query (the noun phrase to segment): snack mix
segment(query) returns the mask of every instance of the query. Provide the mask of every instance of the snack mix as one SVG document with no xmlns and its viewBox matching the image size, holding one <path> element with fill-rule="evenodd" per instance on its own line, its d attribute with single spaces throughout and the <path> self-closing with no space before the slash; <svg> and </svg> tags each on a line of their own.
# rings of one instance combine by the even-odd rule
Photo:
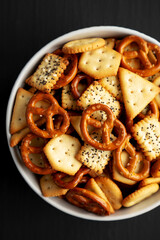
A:
<svg viewBox="0 0 160 240">
<path fill-rule="evenodd" d="M 28 169 L 37 175 L 43 197 L 60 197 L 72 204 L 85 210 L 103 216 L 112 214 L 120 208 L 131 207 L 150 196 L 159 190 L 160 178 L 160 123 L 159 119 L 160 99 L 160 47 L 146 41 L 140 37 L 131 35 L 121 39 L 111 38 L 91 38 L 75 40 L 64 44 L 61 49 L 57 49 L 45 55 L 32 75 L 25 80 L 24 87 L 18 89 L 13 110 L 10 128 L 11 137 L 10 142 L 11 147 L 19 146 L 22 160 Z"/>
</svg>

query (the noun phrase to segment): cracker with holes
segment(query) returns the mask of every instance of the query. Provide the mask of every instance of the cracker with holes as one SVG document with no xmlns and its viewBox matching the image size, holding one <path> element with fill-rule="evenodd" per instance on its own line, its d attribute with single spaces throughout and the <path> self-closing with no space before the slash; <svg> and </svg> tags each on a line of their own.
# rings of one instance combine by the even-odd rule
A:
<svg viewBox="0 0 160 240">
<path fill-rule="evenodd" d="M 84 165 L 93 170 L 99 174 L 100 174 L 104 171 L 103 170 L 108 163 L 112 156 L 112 152 L 110 151 L 104 151 L 97 149 L 86 143 L 84 143 L 84 147 L 83 145 L 80 150 L 76 156 L 76 159 L 84 164 Z M 92 132 L 91 137 L 96 140 L 100 142 L 102 141 L 102 134 L 101 130 L 96 130 Z M 115 138 L 112 134 L 110 138 L 112 142 Z"/>
<path fill-rule="evenodd" d="M 127 116 L 129 119 L 133 119 L 150 103 L 160 91 L 160 88 L 159 88 L 154 84 L 150 82 L 136 74 L 128 70 L 123 68 L 119 68 L 119 77 L 121 89 L 122 91 L 123 99 L 126 111 Z"/>
<path fill-rule="evenodd" d="M 117 72 L 120 64 L 121 58 L 121 54 L 110 48 L 105 46 L 105 47 L 100 48 L 95 50 L 86 52 L 81 55 L 79 62 L 79 69 L 83 72 L 92 77 L 96 79 L 100 79 L 108 76 L 112 76 L 117 75 Z"/>
<path fill-rule="evenodd" d="M 67 193 L 68 189 L 62 188 L 58 186 L 54 183 L 52 175 L 45 175 L 41 177 L 40 181 L 40 185 L 42 193 L 44 197 L 54 197 L 64 195 Z"/>
<path fill-rule="evenodd" d="M 122 102 L 123 101 L 122 96 L 122 94 L 120 84 L 118 77 L 119 76 L 108 76 L 110 77 L 101 78 L 103 79 L 99 80 L 99 83 L 108 91 L 118 100 Z"/>
<path fill-rule="evenodd" d="M 27 79 L 26 78 L 26 83 L 31 86 L 43 92 L 50 93 L 53 88 L 59 78 L 66 68 L 69 63 L 67 59 L 61 57 L 55 54 L 53 54 L 47 53 L 40 64 L 37 69 L 32 76 Z"/>
<path fill-rule="evenodd" d="M 76 155 L 79 151 L 81 147 L 81 145 L 78 139 L 69 135 L 65 134 L 64 134 L 60 136 L 52 139 L 47 143 L 43 150 L 45 154 L 53 169 L 63 172 L 70 175 L 74 175 L 79 169 L 81 167 L 82 163 L 78 161 L 75 157 Z"/>
<path fill-rule="evenodd" d="M 10 133 L 13 134 L 17 132 L 26 127 L 27 127 L 26 116 L 26 111 L 27 105 L 29 101 L 33 95 L 34 94 L 22 88 L 19 88 L 17 93 L 15 102 L 13 110 L 11 122 L 10 129 Z M 44 108 L 48 106 L 48 103 L 44 102 L 40 101 L 42 102 L 37 103 L 37 107 L 39 106 L 44 107 Z M 38 120 L 40 117 L 41 116 L 34 115 L 34 121 Z"/>
<path fill-rule="evenodd" d="M 117 117 L 120 115 L 121 107 L 120 102 L 107 91 L 99 82 L 100 81 L 94 81 L 84 92 L 81 96 L 77 101 L 77 105 L 81 107 L 81 109 L 85 109 L 91 105 L 98 103 L 104 104 L 106 105 L 112 110 L 116 117 Z M 106 118 L 105 113 L 104 115 L 103 111 L 98 111 L 93 114 L 93 115 L 96 119 L 101 120 L 105 120 Z"/>
<path fill-rule="evenodd" d="M 132 133 L 135 140 L 136 140 L 147 159 L 151 161 L 151 160 L 155 159 L 160 156 L 160 123 L 153 113 L 140 121 L 131 128 Z"/>
<path fill-rule="evenodd" d="M 152 183 L 154 184 L 150 184 L 143 187 L 137 190 L 129 195 L 125 198 L 123 200 L 122 205 L 125 207 L 130 207 L 136 204 L 149 197 L 153 194 L 157 192 L 159 189 L 159 185 L 156 183 Z"/>
<path fill-rule="evenodd" d="M 64 53 L 71 54 L 79 53 L 93 50 L 94 49 L 100 48 L 101 47 L 105 45 L 105 40 L 102 38 L 86 38 L 88 39 L 83 39 L 75 40 L 68 42 L 63 46 L 62 50 Z"/>
<path fill-rule="evenodd" d="M 64 109 L 75 110 L 79 111 L 80 109 L 80 108 L 77 104 L 77 102 L 75 98 L 73 97 L 70 87 L 69 83 L 68 85 L 64 86 L 62 90 L 62 97 L 61 95 L 62 106 Z M 83 92 L 86 87 L 86 85 L 84 84 L 79 83 L 78 86 L 78 90 L 80 93 Z"/>
</svg>

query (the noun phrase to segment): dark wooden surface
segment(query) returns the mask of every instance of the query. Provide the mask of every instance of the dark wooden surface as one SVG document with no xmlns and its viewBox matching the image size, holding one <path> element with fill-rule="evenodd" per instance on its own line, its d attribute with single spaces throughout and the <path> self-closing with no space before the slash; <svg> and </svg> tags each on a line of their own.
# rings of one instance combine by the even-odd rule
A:
<svg viewBox="0 0 160 240">
<path fill-rule="evenodd" d="M 112 222 L 96 222 L 79 219 L 68 215 L 52 207 L 40 199 L 29 187 L 21 177 L 13 162 L 7 146 L 5 134 L 5 112 L 10 92 L 19 72 L 32 55 L 48 42 L 57 37 L 72 30 L 90 26 L 107 25 L 112 25 L 128 27 L 145 33 L 160 40 L 160 1 L 148 0 L 135 0 L 131 1 L 123 0 L 50 0 L 0 0 L 0 16 L 1 34 L 0 38 L 1 46 L 1 60 L 0 75 L 1 81 L 0 86 L 1 108 L 1 139 L 0 190 L 0 238 L 4 240 L 17 239 L 15 240 L 38 239 L 94 239 L 110 240 L 125 239 L 129 240 L 136 239 L 159 239 L 160 233 L 160 207 L 144 215 L 127 220 Z"/>
</svg>

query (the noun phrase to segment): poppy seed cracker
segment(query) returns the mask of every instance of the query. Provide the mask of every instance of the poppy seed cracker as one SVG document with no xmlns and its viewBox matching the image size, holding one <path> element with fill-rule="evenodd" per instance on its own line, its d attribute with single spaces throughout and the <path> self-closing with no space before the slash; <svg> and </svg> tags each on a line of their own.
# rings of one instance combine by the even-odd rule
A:
<svg viewBox="0 0 160 240">
<path fill-rule="evenodd" d="M 27 79 L 26 78 L 26 83 L 31 86 L 43 92 L 50 93 L 57 81 L 66 68 L 69 63 L 69 61 L 68 60 L 57 55 L 48 53 L 45 56 L 40 64 L 37 69 L 32 76 Z"/>
<path fill-rule="evenodd" d="M 77 101 L 77 105 L 81 107 L 81 109 L 85 109 L 91 105 L 98 103 L 104 104 L 108 106 L 113 112 L 116 117 L 117 117 L 120 115 L 121 107 L 120 102 L 107 91 L 99 82 L 100 81 L 94 81 L 84 92 L 81 96 Z M 93 113 L 93 117 L 94 117 L 98 120 L 105 120 L 106 118 L 106 113 L 105 115 L 103 111 L 95 111 L 97 112 Z"/>
<path fill-rule="evenodd" d="M 103 170 L 108 163 L 109 160 L 111 159 L 112 153 L 111 151 L 104 151 L 97 149 L 90 145 L 86 143 L 84 143 L 84 147 L 83 145 L 80 150 L 76 156 L 76 159 L 83 163 L 84 165 L 93 170 L 99 174 L 100 174 L 104 171 Z M 102 134 L 101 130 L 97 130 L 92 132 L 91 137 L 99 142 L 102 141 Z M 112 134 L 111 137 L 112 142 L 115 138 Z"/>
<path fill-rule="evenodd" d="M 133 136 L 139 145 L 142 151 L 148 160 L 152 160 L 155 159 L 160 156 L 160 123 L 153 113 L 151 114 L 133 126 L 131 129 Z"/>
</svg>

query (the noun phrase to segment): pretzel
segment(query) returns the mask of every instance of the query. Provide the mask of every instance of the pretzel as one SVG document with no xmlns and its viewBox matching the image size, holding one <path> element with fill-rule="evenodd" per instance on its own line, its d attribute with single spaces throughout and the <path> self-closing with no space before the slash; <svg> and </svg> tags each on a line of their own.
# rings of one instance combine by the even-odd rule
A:
<svg viewBox="0 0 160 240">
<path fill-rule="evenodd" d="M 122 143 L 123 142 L 126 135 L 126 130 L 123 124 L 117 119 L 115 117 L 112 111 L 107 105 L 101 104 L 93 104 L 83 111 L 80 125 L 82 134 L 85 141 L 92 146 L 98 149 L 103 150 L 113 150 L 119 147 Z M 102 128 L 102 143 L 99 142 L 91 138 L 89 134 L 87 129 L 87 125 L 91 125 L 95 127 L 96 128 Z M 107 115 L 107 120 L 101 123 L 101 122 L 94 119 L 90 117 L 95 111 L 100 111 L 100 110 L 105 112 Z M 115 128 L 118 135 L 118 137 L 112 142 L 110 142 L 110 134 L 112 131 L 113 127 Z"/>
<path fill-rule="evenodd" d="M 26 113 L 26 117 L 28 125 L 28 126 L 32 132 L 39 136 L 43 138 L 51 138 L 55 136 L 58 136 L 66 132 L 69 126 L 70 122 L 68 114 L 62 107 L 60 107 L 57 101 L 52 95 L 39 92 L 40 93 L 35 94 L 30 100 L 27 107 Z M 39 116 L 44 116 L 46 120 L 46 130 L 43 130 L 37 127 L 37 126 L 33 120 L 33 116 L 34 114 L 41 115 Z M 63 122 L 59 129 L 55 129 L 54 126 L 53 119 L 52 119 L 54 115 L 56 115 L 58 114 L 63 116 Z M 36 107 L 36 103 L 43 100 L 47 100 L 50 104 L 50 105 L 47 109 L 41 108 Z"/>
<path fill-rule="evenodd" d="M 129 141 L 131 137 L 132 136 L 128 134 L 125 139 L 124 141 L 119 148 L 116 149 L 114 153 L 114 158 L 118 171 L 119 169 L 120 174 L 127 178 L 132 180 L 135 181 L 139 181 L 145 178 L 149 175 L 150 166 L 150 162 L 143 158 L 143 156 L 140 152 L 136 152 L 135 148 L 133 146 Z M 128 152 L 129 156 L 130 154 L 129 161 L 126 167 L 122 165 L 121 154 L 123 150 L 124 149 Z M 143 161 L 143 167 L 140 172 L 136 173 L 135 170 L 137 165 L 139 161 Z"/>
<path fill-rule="evenodd" d="M 138 74 L 143 77 L 146 77 L 151 76 L 155 74 L 160 71 L 160 47 L 154 44 L 148 43 L 143 39 L 137 36 L 135 36 L 131 35 L 133 36 L 128 36 L 123 39 L 122 40 L 118 45 L 117 47 L 117 51 L 122 55 L 121 65 L 129 70 Z M 143 66 L 143 69 L 138 69 L 131 67 L 127 61 L 128 59 L 132 59 L 133 58 L 139 58 Z M 136 42 L 139 47 L 139 51 L 125 51 L 125 48 L 130 44 L 134 42 Z M 150 51 L 153 51 L 156 56 L 157 60 L 155 64 L 150 62 L 148 55 L 149 50 Z"/>
<path fill-rule="evenodd" d="M 78 207 L 82 208 L 90 212 L 92 212 L 102 216 L 109 215 L 110 213 L 110 207 L 108 203 L 103 199 L 93 192 L 90 191 L 86 189 L 82 188 L 75 187 L 75 188 L 68 191 L 66 195 L 66 199 L 71 203 Z"/>
<path fill-rule="evenodd" d="M 57 117 L 54 121 L 54 125 L 55 129 L 59 129 L 63 120 L 63 117 L 61 115 L 57 116 Z M 68 112 L 69 117 L 72 116 L 80 116 L 80 113 L 79 112 L 69 111 Z M 74 130 L 73 125 L 72 127 L 71 123 L 66 133 L 67 134 L 71 134 Z"/>
<path fill-rule="evenodd" d="M 76 100 L 77 99 L 83 94 L 78 91 L 78 85 L 81 80 L 85 79 L 87 83 L 87 87 L 92 83 L 93 79 L 89 76 L 85 74 L 81 73 L 82 74 L 77 74 L 75 78 L 73 80 L 71 84 L 71 90 L 72 94 Z"/>
<path fill-rule="evenodd" d="M 61 49 L 58 49 L 53 52 L 53 53 L 58 55 L 62 56 L 67 59 L 70 63 L 65 71 L 61 76 L 54 86 L 53 89 L 57 89 L 61 88 L 66 85 L 70 83 L 73 80 L 77 73 L 78 67 L 77 69 L 78 62 L 78 58 L 76 54 L 64 54 Z"/>
<path fill-rule="evenodd" d="M 160 177 L 160 158 L 158 158 L 152 166 L 151 169 L 151 175 L 156 178 L 156 177 Z"/>
<path fill-rule="evenodd" d="M 68 182 L 69 181 L 65 181 L 63 180 L 66 176 L 67 178 L 67 174 L 66 174 L 62 172 L 58 172 L 53 175 L 53 179 L 56 184 L 60 187 L 68 189 L 72 189 L 80 183 L 84 175 L 88 174 L 90 171 L 90 169 L 85 167 L 81 167 L 75 175 L 73 179 Z"/>
<path fill-rule="evenodd" d="M 56 172 L 51 166 L 48 162 L 48 161 L 43 152 L 43 148 L 46 143 L 46 139 L 44 139 L 44 144 L 42 146 L 38 147 L 32 146 L 30 145 L 32 140 L 33 139 L 38 137 L 35 134 L 31 133 L 30 133 L 26 135 L 26 137 L 22 140 L 21 147 L 21 155 L 25 165 L 29 169 L 34 173 L 44 175 L 54 173 Z M 42 159 L 43 157 L 44 164 L 44 168 L 40 167 L 39 167 L 33 163 L 30 159 L 29 154 L 31 154 L 32 153 L 37 154 L 41 154 Z"/>
</svg>

